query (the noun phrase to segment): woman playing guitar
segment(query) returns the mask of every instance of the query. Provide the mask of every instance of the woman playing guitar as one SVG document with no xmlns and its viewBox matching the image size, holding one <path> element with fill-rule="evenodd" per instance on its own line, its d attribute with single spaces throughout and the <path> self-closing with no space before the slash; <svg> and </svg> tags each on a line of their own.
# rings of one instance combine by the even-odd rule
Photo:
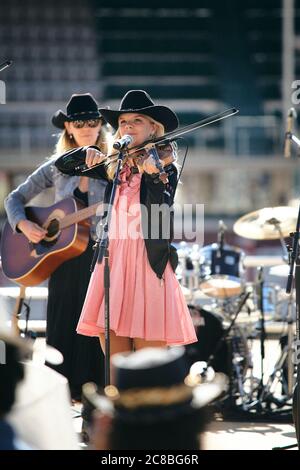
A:
<svg viewBox="0 0 300 470">
<path fill-rule="evenodd" d="M 96 145 L 105 151 L 103 144 L 105 137 L 102 127 L 103 121 L 96 102 L 91 94 L 80 94 L 72 96 L 66 108 L 66 113 L 60 110 L 55 113 L 52 119 L 53 125 L 62 131 L 56 145 L 55 154 L 28 177 L 26 181 L 6 197 L 5 206 L 9 222 L 14 231 L 21 231 L 35 245 L 46 236 L 46 230 L 42 227 L 26 218 L 24 206 L 35 196 L 47 188 L 53 187 L 55 191 L 55 203 L 71 196 L 80 199 L 84 205 L 91 205 L 103 200 L 106 182 L 101 182 L 82 176 L 67 176 L 61 173 L 54 165 L 57 156 L 73 148 L 89 145 Z M 101 386 L 103 378 L 102 366 L 103 362 L 103 356 L 97 339 L 80 336 L 76 333 L 76 329 L 90 277 L 90 265 L 92 257 L 92 238 L 95 238 L 97 218 L 93 217 L 91 222 L 90 241 L 87 248 L 83 254 L 62 264 L 50 277 L 47 313 L 47 343 L 61 351 L 64 357 L 64 363 L 56 369 L 68 378 L 73 399 L 79 399 L 81 395 L 81 387 L 85 382 L 93 380 Z"/>
</svg>

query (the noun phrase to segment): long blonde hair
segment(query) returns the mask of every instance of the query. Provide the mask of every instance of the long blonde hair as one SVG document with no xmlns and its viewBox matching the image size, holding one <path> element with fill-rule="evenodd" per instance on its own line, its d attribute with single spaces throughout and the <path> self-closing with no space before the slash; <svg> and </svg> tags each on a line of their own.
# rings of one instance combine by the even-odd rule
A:
<svg viewBox="0 0 300 470">
<path fill-rule="evenodd" d="M 116 171 L 117 163 L 116 159 L 113 157 L 109 157 L 113 154 L 115 154 L 115 150 L 113 148 L 113 142 L 121 137 L 120 130 L 118 129 L 114 135 L 113 138 L 108 147 L 108 161 L 106 164 L 106 171 L 109 179 L 112 180 L 114 176 Z M 147 119 L 150 123 L 155 125 L 155 130 L 152 136 L 154 138 L 163 136 L 165 134 L 165 130 L 163 125 L 159 122 L 145 115 L 141 114 L 143 117 Z M 125 160 L 124 164 L 127 161 Z"/>
</svg>

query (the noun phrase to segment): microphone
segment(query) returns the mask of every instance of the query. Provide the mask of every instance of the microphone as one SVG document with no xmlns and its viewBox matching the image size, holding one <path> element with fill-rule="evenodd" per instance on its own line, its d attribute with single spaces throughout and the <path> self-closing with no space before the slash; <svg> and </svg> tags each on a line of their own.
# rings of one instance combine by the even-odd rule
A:
<svg viewBox="0 0 300 470">
<path fill-rule="evenodd" d="M 286 131 L 285 135 L 284 152 L 284 157 L 286 158 L 290 158 L 291 156 L 291 141 L 292 133 L 291 135 L 293 124 L 293 120 L 297 118 L 297 115 L 295 110 L 293 107 L 289 110 L 286 122 Z"/>
<path fill-rule="evenodd" d="M 0 72 L 2 71 L 11 65 L 12 65 L 12 61 L 11 60 L 7 60 L 9 61 L 6 61 L 1 64 L 0 65 Z"/>
<path fill-rule="evenodd" d="M 125 135 L 120 139 L 116 140 L 113 145 L 113 148 L 117 150 L 121 150 L 129 146 L 133 141 L 133 137 L 129 135 Z"/>
</svg>

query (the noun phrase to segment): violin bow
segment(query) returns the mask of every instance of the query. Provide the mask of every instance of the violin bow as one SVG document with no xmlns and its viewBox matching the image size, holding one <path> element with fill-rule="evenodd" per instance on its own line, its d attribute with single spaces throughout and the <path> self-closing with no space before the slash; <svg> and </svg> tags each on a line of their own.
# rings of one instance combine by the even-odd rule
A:
<svg viewBox="0 0 300 470">
<path fill-rule="evenodd" d="M 184 126 L 180 128 L 165 134 L 163 136 L 148 140 L 139 145 L 134 146 L 130 148 L 130 152 L 145 149 L 148 145 L 159 144 L 167 143 L 173 140 L 175 140 L 180 136 L 211 124 L 227 118 L 236 114 L 240 111 L 235 108 L 230 108 L 222 112 L 211 116 L 210 116 L 192 124 Z M 103 160 L 102 162 L 94 165 L 88 168 L 82 169 L 82 173 L 84 173 L 99 166 L 103 164 Z M 110 158 L 119 156 L 118 152 L 110 155 Z"/>
</svg>

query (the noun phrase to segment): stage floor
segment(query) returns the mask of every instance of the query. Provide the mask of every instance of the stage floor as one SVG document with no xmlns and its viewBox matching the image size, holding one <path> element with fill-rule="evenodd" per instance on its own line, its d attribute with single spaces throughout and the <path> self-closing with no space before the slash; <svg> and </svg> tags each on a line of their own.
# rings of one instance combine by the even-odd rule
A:
<svg viewBox="0 0 300 470">
<path fill-rule="evenodd" d="M 271 450 L 275 447 L 282 447 L 297 444 L 294 426 L 292 424 L 272 423 L 255 423 L 251 422 L 247 423 L 225 421 L 221 422 L 212 422 L 203 436 L 203 446 L 205 450 Z M 297 450 L 297 447 L 292 450 Z"/>
<path fill-rule="evenodd" d="M 297 444 L 294 426 L 292 424 L 274 423 L 241 422 L 223 421 L 214 421 L 209 424 L 206 431 L 201 438 L 203 450 L 271 450 L 275 447 L 283 447 Z M 74 418 L 73 422 L 79 437 L 80 435 L 82 419 L 78 418 Z M 80 412 L 80 405 L 75 405 L 73 409 Z M 297 446 L 290 450 L 298 450 Z M 84 449 L 87 446 L 82 445 Z"/>
<path fill-rule="evenodd" d="M 281 421 L 277 423 L 273 417 L 272 422 L 254 422 L 245 420 L 244 422 L 227 420 L 211 422 L 202 437 L 203 448 L 206 450 L 271 450 L 275 447 L 282 447 L 296 444 L 296 438 L 294 426 Z M 264 362 L 265 374 L 266 380 L 272 371 L 281 349 L 278 340 L 267 340 L 265 345 L 266 347 L 266 357 Z M 252 349 L 254 372 L 258 378 L 260 375 L 260 344 L 258 340 L 254 340 Z M 77 403 L 72 407 L 74 419 L 73 420 L 74 426 L 79 438 L 81 429 L 82 421 L 79 415 L 81 408 L 81 404 Z M 45 342 L 44 338 L 38 338 L 36 341 L 37 350 L 34 359 L 39 361 L 42 359 Z M 85 448 L 87 446 L 81 445 Z"/>
</svg>

